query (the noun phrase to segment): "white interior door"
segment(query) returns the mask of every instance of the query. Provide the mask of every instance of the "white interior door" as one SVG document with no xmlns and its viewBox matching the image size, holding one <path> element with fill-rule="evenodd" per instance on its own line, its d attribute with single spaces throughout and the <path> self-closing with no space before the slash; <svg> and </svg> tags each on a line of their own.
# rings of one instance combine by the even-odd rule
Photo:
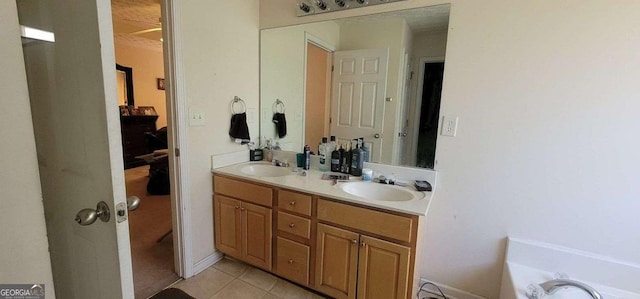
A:
<svg viewBox="0 0 640 299">
<path fill-rule="evenodd" d="M 365 50 L 339 51 L 334 52 L 334 69 L 332 87 L 331 116 L 331 134 L 341 139 L 351 139 L 363 137 L 365 142 L 371 151 L 370 161 L 378 163 L 381 159 L 383 133 L 384 109 L 388 62 L 388 49 L 367 49 Z"/>
<path fill-rule="evenodd" d="M 52 32 L 56 35 L 54 43 L 23 38 L 23 47 L 34 125 L 48 236 L 57 298 L 133 298 L 133 288 L 128 226 L 128 220 L 117 224 L 115 204 L 126 202 L 118 107 L 110 0 L 19 0 L 17 4 L 21 24 Z M 75 220 L 77 212 L 86 208 L 95 209 L 99 201 L 104 201 L 110 211 L 110 219 L 105 222 L 98 220 L 87 226 L 81 226 Z"/>
</svg>

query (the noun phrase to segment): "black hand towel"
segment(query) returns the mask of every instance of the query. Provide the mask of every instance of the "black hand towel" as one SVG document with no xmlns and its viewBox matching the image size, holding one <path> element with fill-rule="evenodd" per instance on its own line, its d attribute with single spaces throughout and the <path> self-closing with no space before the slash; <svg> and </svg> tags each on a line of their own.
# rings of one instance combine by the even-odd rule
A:
<svg viewBox="0 0 640 299">
<path fill-rule="evenodd" d="M 230 128 L 229 133 L 230 137 L 237 139 L 241 139 L 250 140 L 249 131 L 248 126 L 246 121 L 247 117 L 245 112 L 241 113 L 233 114 L 231 118 Z"/>
<path fill-rule="evenodd" d="M 284 113 L 274 113 L 273 118 L 272 120 L 275 125 L 277 133 L 279 138 L 282 138 L 286 136 L 287 132 L 286 118 Z"/>
</svg>

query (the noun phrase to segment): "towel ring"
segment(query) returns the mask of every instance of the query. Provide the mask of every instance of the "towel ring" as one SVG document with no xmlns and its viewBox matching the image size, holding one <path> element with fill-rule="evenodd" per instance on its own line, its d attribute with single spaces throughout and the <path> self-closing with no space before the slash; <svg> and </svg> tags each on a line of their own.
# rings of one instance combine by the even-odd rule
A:
<svg viewBox="0 0 640 299">
<path fill-rule="evenodd" d="M 276 100 L 273 105 L 273 112 L 276 113 L 283 113 L 285 112 L 285 108 L 284 104 L 280 99 L 276 99 Z"/>
<path fill-rule="evenodd" d="M 246 106 L 245 102 L 239 97 L 237 96 L 236 95 L 231 103 L 231 110 L 232 114 L 246 113 Z M 236 104 L 239 104 L 241 109 L 240 112 L 236 112 Z"/>
</svg>

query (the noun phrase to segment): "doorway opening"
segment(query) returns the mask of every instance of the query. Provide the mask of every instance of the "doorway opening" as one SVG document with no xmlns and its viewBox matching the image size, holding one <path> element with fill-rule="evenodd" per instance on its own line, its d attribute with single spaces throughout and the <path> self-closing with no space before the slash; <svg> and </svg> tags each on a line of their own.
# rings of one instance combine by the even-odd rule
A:
<svg viewBox="0 0 640 299">
<path fill-rule="evenodd" d="M 308 35 L 306 45 L 306 57 L 305 100 L 304 104 L 305 108 L 305 123 L 303 140 L 304 144 L 313 145 L 320 143 L 322 137 L 328 137 L 329 133 L 331 88 L 331 77 L 333 50 L 326 46 L 321 46 L 319 42 L 312 41 Z M 311 148 L 313 150 L 320 150 Z"/>
<path fill-rule="evenodd" d="M 416 119 L 419 120 L 417 134 L 416 166 L 420 167 L 433 169 L 435 165 L 435 153 L 441 97 L 443 79 L 444 61 L 425 61 L 421 64 L 419 77 L 423 79 L 417 83 L 422 85 L 418 97 L 420 105 L 418 110 L 420 114 Z"/>
<path fill-rule="evenodd" d="M 172 187 L 170 183 L 171 171 L 169 163 L 168 134 L 170 124 L 165 91 L 165 56 L 163 52 L 162 17 L 161 3 L 156 1 L 111 0 L 116 65 L 130 68 L 124 81 L 126 85 L 118 87 L 119 103 L 126 192 L 127 197 L 136 196 L 141 199 L 140 208 L 129 213 L 129 227 L 134 289 L 136 298 L 148 298 L 181 278 L 174 267 L 175 260 L 172 215 Z"/>
</svg>

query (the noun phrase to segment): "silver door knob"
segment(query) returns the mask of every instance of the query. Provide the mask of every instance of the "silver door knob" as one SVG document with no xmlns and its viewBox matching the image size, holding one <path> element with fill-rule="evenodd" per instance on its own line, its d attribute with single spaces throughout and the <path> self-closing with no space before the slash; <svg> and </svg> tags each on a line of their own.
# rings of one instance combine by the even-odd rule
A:
<svg viewBox="0 0 640 299">
<path fill-rule="evenodd" d="M 380 137 L 380 135 L 381 134 L 378 133 L 374 134 L 374 138 L 377 139 L 381 138 Z"/>
<path fill-rule="evenodd" d="M 83 226 L 91 225 L 98 219 L 104 222 L 108 222 L 110 218 L 110 211 L 108 205 L 104 201 L 100 201 L 97 205 L 96 209 L 83 209 L 78 212 L 74 220 L 79 224 Z"/>
<path fill-rule="evenodd" d="M 135 196 L 131 196 L 127 198 L 127 210 L 131 211 L 135 210 L 139 207 L 141 200 L 139 197 Z"/>
</svg>

